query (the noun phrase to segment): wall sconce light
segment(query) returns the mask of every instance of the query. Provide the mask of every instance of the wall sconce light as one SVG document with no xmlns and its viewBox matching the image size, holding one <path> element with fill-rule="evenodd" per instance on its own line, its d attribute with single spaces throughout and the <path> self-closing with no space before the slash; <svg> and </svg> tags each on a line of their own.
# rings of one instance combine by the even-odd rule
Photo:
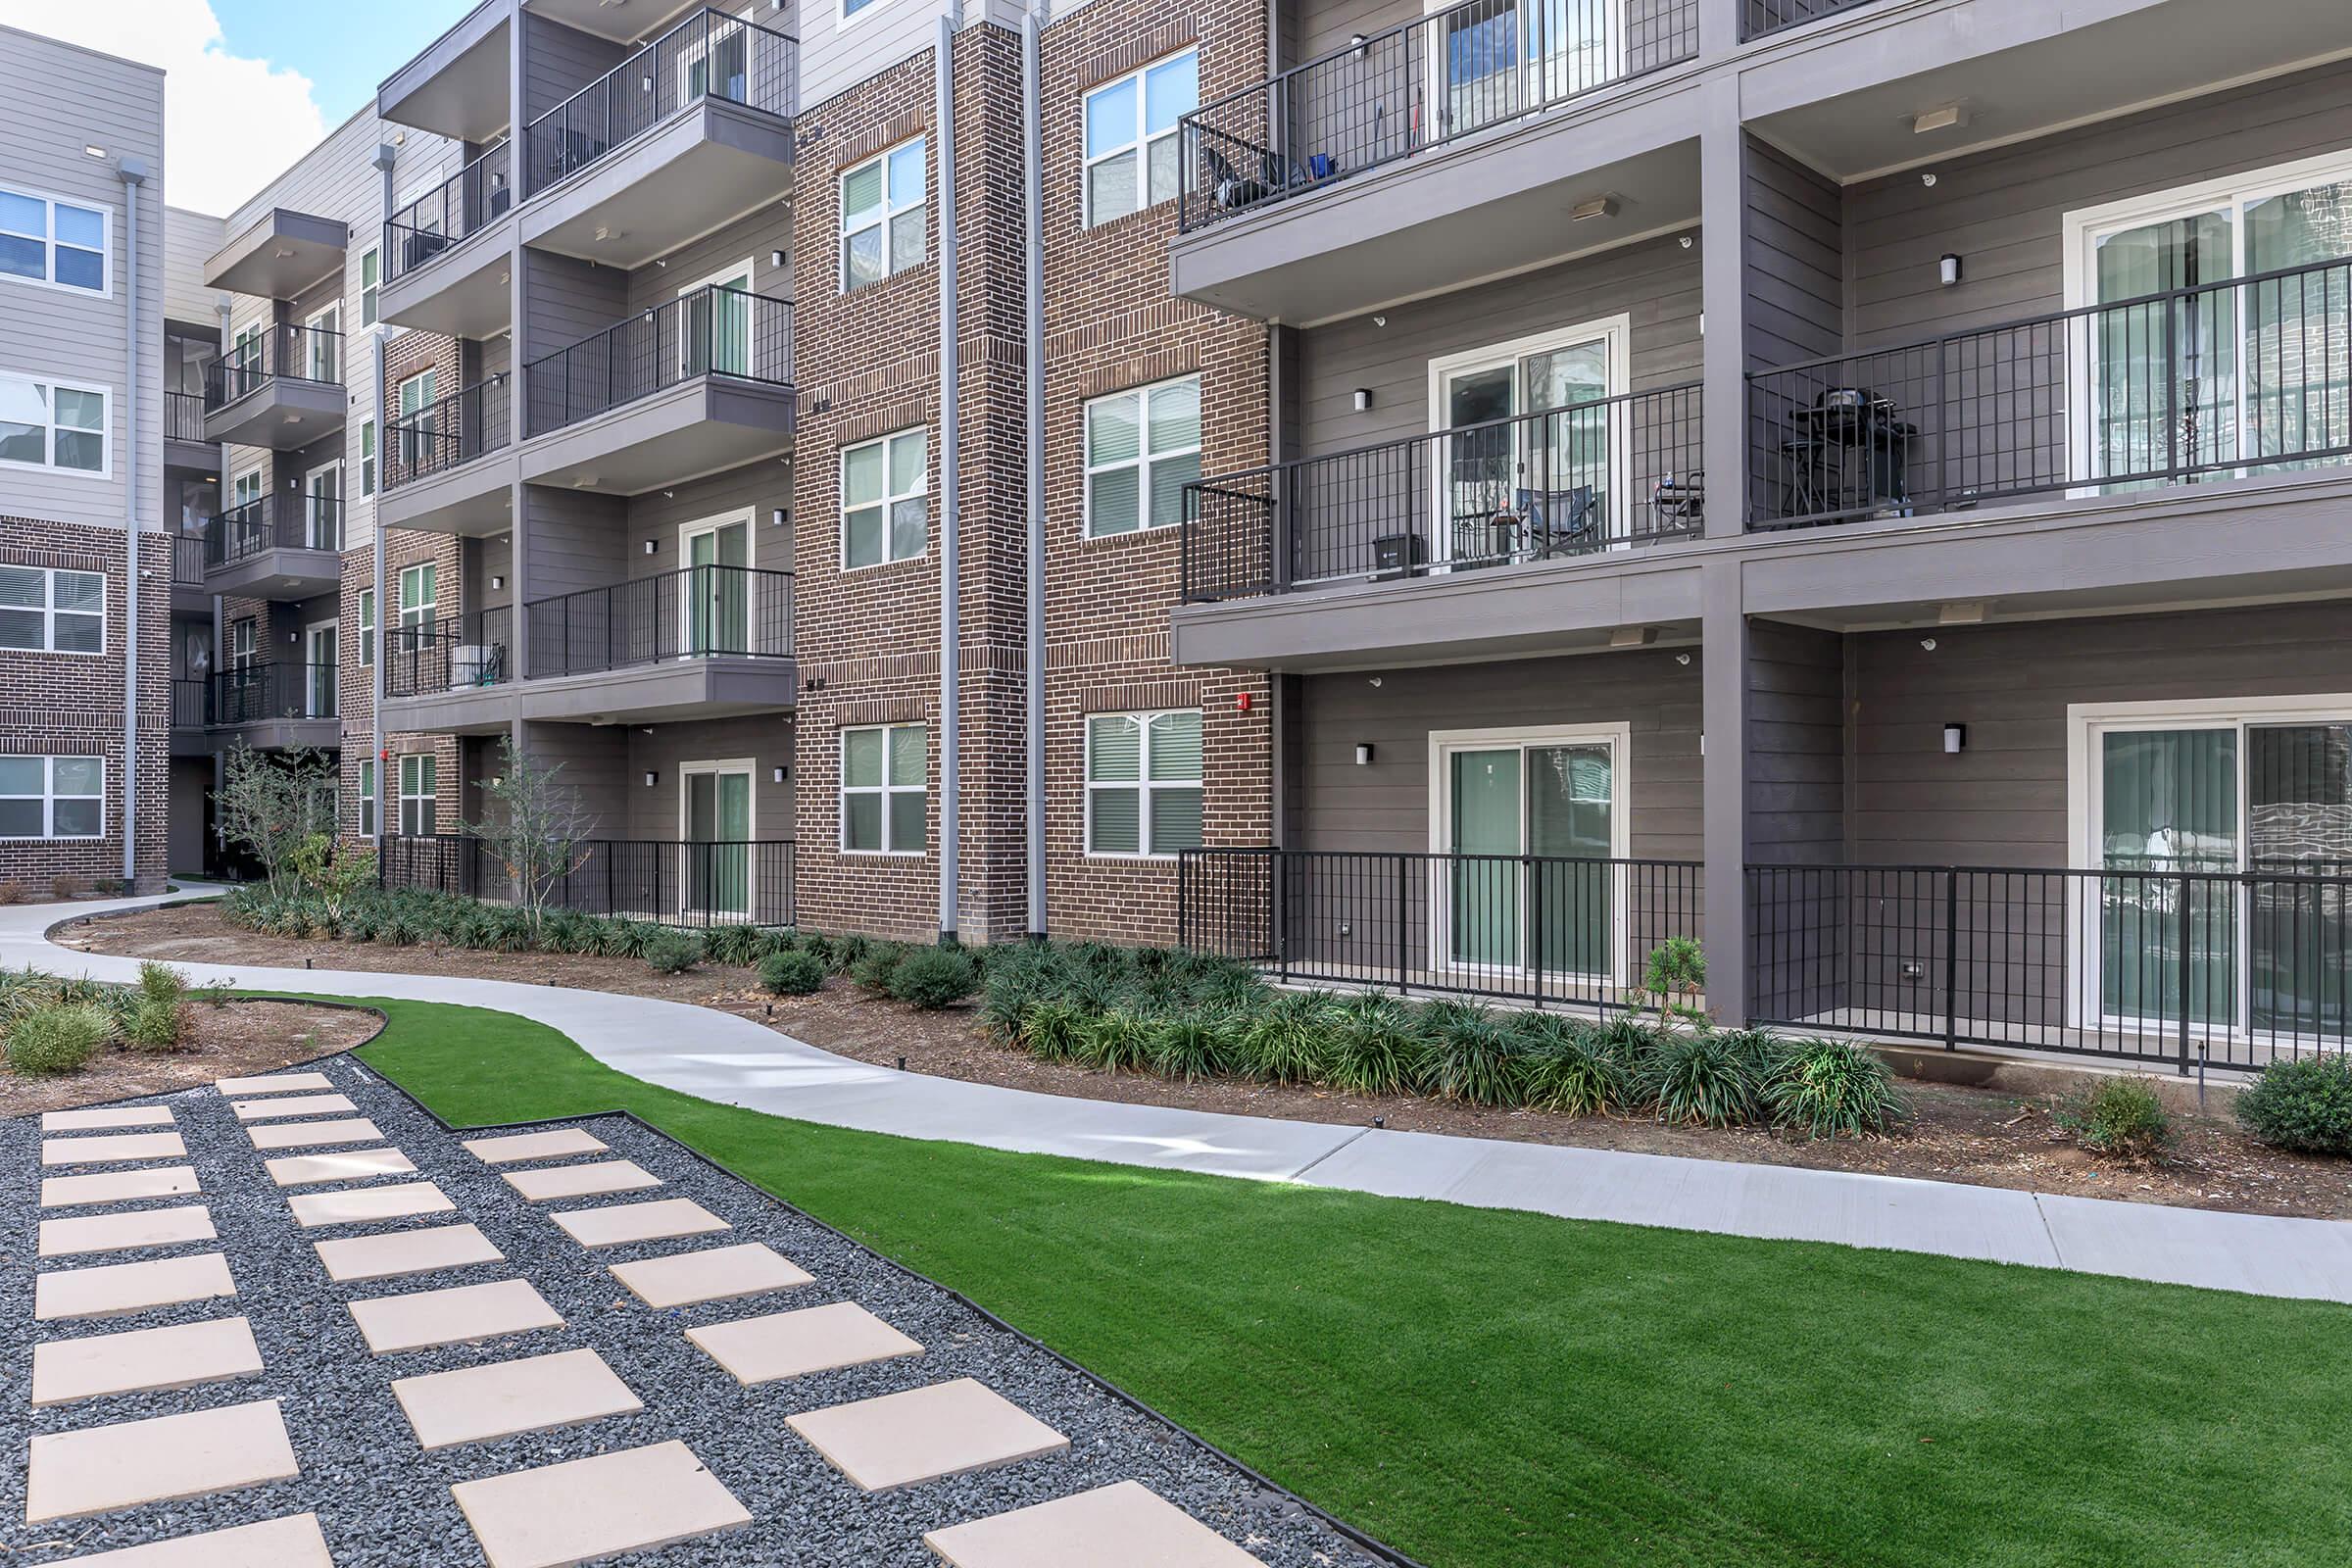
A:
<svg viewBox="0 0 2352 1568">
<path fill-rule="evenodd" d="M 785 766 L 779 765 L 772 768 L 771 772 L 772 782 L 779 784 L 786 782 L 788 770 Z"/>
<path fill-rule="evenodd" d="M 771 526 L 780 528 L 786 525 L 789 519 L 789 513 L 787 509 L 781 508 L 771 509 Z"/>
<path fill-rule="evenodd" d="M 1948 755 L 1957 755 L 1965 748 L 1967 729 L 1965 723 L 1947 722 L 1942 727 L 1942 739 L 1943 751 Z"/>
<path fill-rule="evenodd" d="M 494 590 L 506 588 L 506 577 L 502 574 L 493 573 L 491 577 L 491 586 Z"/>
<path fill-rule="evenodd" d="M 645 787 L 652 788 L 658 784 L 659 776 L 657 770 L 646 770 L 643 774 L 643 780 Z"/>
<path fill-rule="evenodd" d="M 786 253 L 780 249 L 771 250 L 771 266 L 777 269 L 782 269 L 786 264 Z"/>
<path fill-rule="evenodd" d="M 1375 755 L 1375 746 L 1370 743 L 1358 743 L 1354 749 L 1354 765 L 1367 766 L 1373 762 Z"/>
<path fill-rule="evenodd" d="M 1948 253 L 1941 256 L 1939 262 L 1939 273 L 1941 283 L 1946 286 L 1956 285 L 1962 279 L 1962 258 L 1957 254 Z"/>
<path fill-rule="evenodd" d="M 658 550 L 658 541 L 649 537 L 643 544 L 643 554 L 650 557 L 656 554 Z"/>
<path fill-rule="evenodd" d="M 1368 388 L 1358 387 L 1353 390 L 1353 406 L 1356 412 L 1368 412 L 1373 406 L 1373 391 Z"/>
</svg>

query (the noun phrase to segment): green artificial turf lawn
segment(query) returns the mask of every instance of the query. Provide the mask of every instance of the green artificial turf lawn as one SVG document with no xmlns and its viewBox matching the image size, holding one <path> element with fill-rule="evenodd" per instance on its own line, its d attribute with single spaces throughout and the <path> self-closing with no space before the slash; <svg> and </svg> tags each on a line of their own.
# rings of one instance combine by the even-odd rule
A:
<svg viewBox="0 0 2352 1568">
<path fill-rule="evenodd" d="M 2181 1565 L 2341 1563 L 2352 1548 L 2351 1314 L 2344 1309 L 1914 1255 L 1653 1230 L 1099 1164 L 838 1130 L 710 1103 L 614 1074 L 545 1026 L 479 1008 L 387 1001 L 391 1027 L 362 1055 L 459 1126 L 629 1108 L 794 1203 L 972 1298 L 1320 1504 L 1431 1565 L 1822 1564 Z"/>
</svg>

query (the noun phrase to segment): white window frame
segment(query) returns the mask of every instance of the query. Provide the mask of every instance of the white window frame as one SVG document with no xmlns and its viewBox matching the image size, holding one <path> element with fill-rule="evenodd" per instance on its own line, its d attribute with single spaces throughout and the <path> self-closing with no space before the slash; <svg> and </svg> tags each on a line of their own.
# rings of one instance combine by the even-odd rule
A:
<svg viewBox="0 0 2352 1568">
<path fill-rule="evenodd" d="M 335 475 L 334 499 L 338 514 L 332 519 L 338 552 L 345 544 L 344 519 L 349 506 L 344 486 L 344 460 L 339 456 L 312 467 L 302 476 L 300 493 L 304 509 L 304 540 L 307 548 L 314 519 L 310 515 L 311 507 L 318 495 L 313 486 L 319 476 L 331 470 Z"/>
<path fill-rule="evenodd" d="M 39 648 L 0 650 L 7 653 L 31 653 L 70 658 L 97 658 L 106 655 L 109 641 L 107 599 L 107 577 L 104 572 L 66 568 L 40 567 L 19 567 L 42 572 L 45 604 L 40 608 L 42 644 Z M 95 578 L 99 584 L 99 610 L 96 613 L 100 634 L 98 649 L 87 651 L 62 649 L 56 646 L 57 579 L 62 576 Z M 85 617 L 92 612 L 75 611 L 64 612 Z M 11 610 L 31 610 L 31 606 L 11 606 Z"/>
<path fill-rule="evenodd" d="M 37 835 L 15 835 L 0 837 L 0 842 L 83 842 L 107 838 L 109 772 L 105 757 L 76 754 L 37 754 L 42 766 L 43 790 L 40 796 L 23 795 L 3 797 L 12 800 L 39 799 L 42 803 L 43 831 Z M 56 764 L 60 761 L 91 761 L 98 765 L 99 788 L 95 798 L 99 804 L 97 831 L 87 834 L 60 834 L 55 831 L 56 805 L 59 800 L 88 800 L 94 797 L 83 795 L 59 796 L 56 789 Z M 36 754 L 9 754 L 15 760 L 26 760 Z"/>
<path fill-rule="evenodd" d="M 96 481 L 112 480 L 113 423 L 117 411 L 115 387 L 51 377 L 10 373 L 0 375 L 0 382 L 15 383 L 47 394 L 47 421 L 43 424 L 44 460 L 38 463 L 0 459 L 0 469 L 42 472 L 67 478 Z M 103 405 L 99 426 L 94 432 L 78 426 L 62 426 L 57 423 L 56 394 L 62 390 L 100 397 Z M 96 434 L 100 443 L 100 466 L 96 469 L 58 466 L 56 460 L 57 434 L 60 429 L 75 434 Z"/>
<path fill-rule="evenodd" d="M 376 492 L 379 469 L 379 427 L 377 418 L 370 416 L 363 419 L 360 430 L 361 475 L 360 495 L 362 499 L 372 498 Z"/>
<path fill-rule="evenodd" d="M 398 625 L 404 632 L 422 625 L 429 630 L 437 612 L 437 563 L 414 563 L 401 568 L 398 577 Z M 413 574 L 422 574 L 420 580 L 428 580 L 434 594 L 415 605 L 411 604 L 408 584 Z"/>
<path fill-rule="evenodd" d="M 339 716 L 340 702 L 339 683 L 339 618 L 329 618 L 309 623 L 303 628 L 301 647 L 303 669 L 305 716 L 312 718 L 331 718 Z M 337 656 L 337 662 L 324 666 L 336 673 L 335 683 L 329 685 L 326 695 L 330 705 L 326 711 L 318 711 L 316 668 L 319 667 L 311 656 L 320 641 L 321 632 L 326 649 Z"/>
<path fill-rule="evenodd" d="M 676 298 L 681 301 L 698 290 L 727 285 L 730 279 L 742 278 L 741 292 L 749 296 L 755 293 L 757 275 L 752 258 L 748 257 L 742 262 L 678 288 Z M 746 304 L 741 350 L 742 374 L 751 374 L 754 369 L 754 346 L 756 329 L 753 318 L 755 307 Z M 678 355 L 678 372 L 682 377 L 689 372 L 691 344 L 683 318 L 684 306 L 680 304 L 681 318 L 677 321 Z M 721 375 L 737 373 L 714 368 L 718 358 L 714 351 L 710 357 L 713 366 L 701 373 Z"/>
<path fill-rule="evenodd" d="M 839 731 L 837 761 L 838 853 L 850 857 L 918 858 L 927 854 L 932 821 L 930 772 L 930 726 L 925 721 L 905 721 L 896 723 L 847 726 Z M 895 785 L 888 782 L 892 734 L 908 728 L 924 733 L 925 759 L 924 779 L 916 785 Z M 875 786 L 850 786 L 847 782 L 847 760 L 850 736 L 861 733 L 882 734 L 883 782 Z M 892 801 L 895 796 L 918 795 L 924 800 L 924 842 L 909 849 L 897 847 L 892 840 Z M 880 804 L 879 822 L 882 847 L 871 849 L 853 849 L 849 842 L 849 803 L 852 795 L 876 797 Z"/>
<path fill-rule="evenodd" d="M 1195 61 L 1195 110 L 1199 109 L 1199 51 L 1197 43 L 1166 54 L 1117 77 L 1102 82 L 1083 93 L 1079 107 L 1080 182 L 1082 227 L 1094 227 L 1176 200 L 1177 190 L 1153 199 L 1150 186 L 1151 146 L 1153 142 L 1181 138 L 1181 122 L 1154 136 L 1148 134 L 1149 105 L 1147 76 L 1152 72 L 1191 55 Z M 1127 141 L 1102 152 L 1088 152 L 1086 141 L 1092 122 L 1091 108 L 1095 99 L 1132 82 L 1137 103 L 1134 135 Z M 1093 168 L 1131 151 L 1137 155 L 1137 206 L 1124 213 L 1098 216 L 1092 208 Z M 1183 185 L 1180 155 L 1178 185 Z"/>
<path fill-rule="evenodd" d="M 1152 469 L 1164 461 L 1202 454 L 1200 429 L 1193 445 L 1156 453 L 1150 446 L 1150 402 L 1152 393 L 1190 382 L 1195 388 L 1197 410 L 1201 396 L 1201 374 L 1196 372 L 1089 399 L 1084 406 L 1081 436 L 1082 483 L 1081 491 L 1082 536 L 1090 540 L 1122 538 L 1177 527 L 1182 523 L 1181 509 L 1177 517 L 1161 524 L 1151 521 Z M 1098 408 L 1122 399 L 1136 399 L 1139 448 L 1137 458 L 1097 465 L 1092 459 L 1092 428 Z M 1095 475 L 1130 467 L 1137 469 L 1137 522 L 1134 528 L 1098 533 L 1092 504 L 1093 482 Z"/>
<path fill-rule="evenodd" d="M 45 257 L 45 276 L 36 279 L 12 272 L 0 272 L 0 281 L 70 293 L 84 298 L 112 299 L 114 277 L 112 246 L 114 213 L 111 205 L 65 197 L 12 183 L 0 184 L 4 193 L 43 204 L 47 233 L 40 237 Z M 97 214 L 101 220 L 101 286 L 96 290 L 56 280 L 57 220 L 56 210 L 60 205 Z M 22 239 L 36 237 L 8 230 Z"/>
<path fill-rule="evenodd" d="M 400 837 L 430 836 L 437 831 L 437 755 L 431 752 L 399 754 L 396 759 Z M 412 803 L 431 803 L 430 823 L 414 832 L 410 827 Z M 414 770 L 420 776 L 429 768 L 433 774 L 430 791 L 411 791 L 411 763 L 420 764 Z M 421 823 L 428 813 L 420 808 L 416 814 Z"/>
<path fill-rule="evenodd" d="M 358 665 L 363 668 L 372 667 L 375 662 L 375 642 L 377 631 L 377 616 L 374 588 L 359 589 L 357 596 Z"/>
<path fill-rule="evenodd" d="M 931 260 L 927 229 L 923 257 L 903 270 L 892 266 L 890 235 L 894 220 L 910 210 L 927 210 L 931 189 L 928 134 L 906 138 L 842 171 L 836 184 L 837 236 L 837 290 L 845 295 L 862 288 L 877 286 Z M 882 201 L 874 220 L 852 227 L 846 202 L 849 181 L 857 174 L 877 164 L 882 169 Z M 882 236 L 883 273 L 868 283 L 853 283 L 850 270 L 850 244 L 854 235 L 878 227 Z M 911 146 L 921 148 L 922 184 L 920 193 L 910 201 L 894 201 L 889 170 L 894 157 Z"/>
<path fill-rule="evenodd" d="M 311 372 L 317 365 L 322 334 L 333 333 L 332 362 L 328 368 L 333 374 L 320 384 L 341 384 L 344 372 L 343 356 L 345 346 L 341 330 L 341 302 L 337 299 L 304 318 L 306 355 L 303 363 L 301 379 L 320 380 Z"/>
<path fill-rule="evenodd" d="M 379 837 L 377 814 L 377 760 L 371 756 L 358 759 L 356 822 L 359 836 L 373 839 Z"/>
<path fill-rule="evenodd" d="M 1082 767 L 1084 802 L 1083 843 L 1085 857 L 1090 859 L 1174 861 L 1181 852 L 1158 852 L 1151 850 L 1156 796 L 1163 792 L 1188 790 L 1200 797 L 1205 829 L 1206 713 L 1199 708 L 1090 712 L 1085 715 Z M 1192 716 L 1200 721 L 1202 753 L 1200 773 L 1190 780 L 1154 780 L 1151 777 L 1152 722 L 1167 716 Z M 1098 781 L 1094 776 L 1094 726 L 1099 720 L 1124 718 L 1140 725 L 1139 768 L 1136 780 Z M 1139 793 L 1138 847 L 1135 851 L 1097 850 L 1094 839 L 1095 802 L 1099 791 L 1132 789 Z"/>
<path fill-rule="evenodd" d="M 884 7 L 884 0 L 859 0 L 854 5 L 848 0 L 836 0 L 835 11 L 835 28 L 837 32 L 858 24 L 860 20 L 870 16 Z"/>
<path fill-rule="evenodd" d="M 839 506 L 838 540 L 840 569 L 845 572 L 867 570 L 927 558 L 931 549 L 931 514 L 929 504 L 929 470 L 930 466 L 929 426 L 917 425 L 839 448 L 837 493 Z M 880 502 L 883 555 L 879 561 L 858 565 L 850 563 L 847 482 L 851 455 L 871 447 L 882 448 L 882 492 Z M 897 502 L 923 497 L 926 518 L 924 550 L 911 556 L 891 555 L 892 513 Z M 894 493 L 890 486 L 890 444 L 909 436 L 921 440 L 924 458 L 918 468 L 917 488 Z"/>
<path fill-rule="evenodd" d="M 380 324 L 380 292 L 382 273 L 380 244 L 368 246 L 361 254 L 358 267 L 360 326 L 363 331 Z M 369 280 L 370 263 L 374 269 L 374 281 Z"/>
</svg>

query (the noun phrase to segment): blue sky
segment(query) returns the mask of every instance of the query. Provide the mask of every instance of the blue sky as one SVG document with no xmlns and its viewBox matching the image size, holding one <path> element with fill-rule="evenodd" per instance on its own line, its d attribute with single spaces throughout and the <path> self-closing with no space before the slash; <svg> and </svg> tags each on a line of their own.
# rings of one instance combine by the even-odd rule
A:
<svg viewBox="0 0 2352 1568">
<path fill-rule="evenodd" d="M 299 72 L 315 83 L 315 99 L 329 125 L 340 123 L 369 99 L 383 76 L 415 55 L 471 8 L 472 0 L 211 0 L 226 47 L 236 55 L 269 60 L 274 66 Z"/>
</svg>

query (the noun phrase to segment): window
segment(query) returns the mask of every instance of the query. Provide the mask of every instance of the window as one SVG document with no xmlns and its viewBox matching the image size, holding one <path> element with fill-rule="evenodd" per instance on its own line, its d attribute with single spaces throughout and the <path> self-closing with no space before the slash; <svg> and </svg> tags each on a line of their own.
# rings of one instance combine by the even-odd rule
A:
<svg viewBox="0 0 2352 1568">
<path fill-rule="evenodd" d="M 875 3 L 875 0 L 841 0 L 839 25 L 846 25 L 850 20 Z"/>
<path fill-rule="evenodd" d="M 842 731 L 842 849 L 849 853 L 919 855 L 926 850 L 928 823 L 927 765 L 927 725 L 911 724 L 850 729 Z"/>
<path fill-rule="evenodd" d="M 372 417 L 363 420 L 360 437 L 361 447 L 361 496 L 369 498 L 375 493 L 377 482 L 377 421 Z"/>
<path fill-rule="evenodd" d="M 436 758 L 429 754 L 412 754 L 399 757 L 399 830 L 403 836 L 422 836 L 434 833 L 437 827 L 436 799 Z"/>
<path fill-rule="evenodd" d="M 363 329 L 375 325 L 379 319 L 380 257 L 378 247 L 371 247 L 363 253 L 360 263 L 360 323 Z"/>
<path fill-rule="evenodd" d="M 104 652 L 104 575 L 98 572 L 0 565 L 0 649 L 94 655 Z"/>
<path fill-rule="evenodd" d="M 921 557 L 928 548 L 927 429 L 914 429 L 842 449 L 843 563 L 846 569 Z"/>
<path fill-rule="evenodd" d="M 437 385 L 437 370 L 429 369 L 400 381 L 396 391 L 397 420 L 392 430 L 396 440 L 396 463 L 413 479 L 416 469 L 432 461 L 436 455 L 433 449 Z"/>
<path fill-rule="evenodd" d="M 50 285 L 102 294 L 109 291 L 110 214 L 104 210 L 72 204 L 30 192 L 0 187 L 0 274 Z"/>
<path fill-rule="evenodd" d="M 359 664 L 363 667 L 372 666 L 375 662 L 376 618 L 376 597 L 373 588 L 360 590 L 358 597 L 358 612 Z"/>
<path fill-rule="evenodd" d="M 1087 847 L 1089 855 L 1167 857 L 1201 844 L 1202 801 L 1201 714 L 1197 710 L 1094 715 L 1088 721 L 1086 770 L 1087 798 Z"/>
<path fill-rule="evenodd" d="M 0 757 L 0 839 L 84 839 L 104 836 L 104 762 L 99 757 Z"/>
<path fill-rule="evenodd" d="M 361 759 L 358 764 L 358 831 L 361 837 L 375 837 L 377 829 L 376 760 L 371 758 Z"/>
<path fill-rule="evenodd" d="M 853 169 L 842 176 L 842 291 L 847 292 L 878 281 L 921 263 L 926 257 L 925 140 L 919 137 Z"/>
<path fill-rule="evenodd" d="M 399 580 L 399 624 L 405 630 L 430 626 L 436 605 L 436 568 L 433 563 L 426 563 L 402 568 Z"/>
<path fill-rule="evenodd" d="M 1090 92 L 1085 99 L 1084 222 L 1090 227 L 1176 197 L 1180 181 L 1178 118 L 1198 107 L 1198 52 L 1187 50 Z"/>
<path fill-rule="evenodd" d="M 1197 375 L 1094 400 L 1086 405 L 1086 534 L 1099 537 L 1173 525 L 1182 521 L 1182 490 L 1200 475 L 1200 381 Z"/>
<path fill-rule="evenodd" d="M 103 476 L 110 472 L 107 393 L 104 389 L 0 375 L 0 465 L 62 469 Z"/>
</svg>

